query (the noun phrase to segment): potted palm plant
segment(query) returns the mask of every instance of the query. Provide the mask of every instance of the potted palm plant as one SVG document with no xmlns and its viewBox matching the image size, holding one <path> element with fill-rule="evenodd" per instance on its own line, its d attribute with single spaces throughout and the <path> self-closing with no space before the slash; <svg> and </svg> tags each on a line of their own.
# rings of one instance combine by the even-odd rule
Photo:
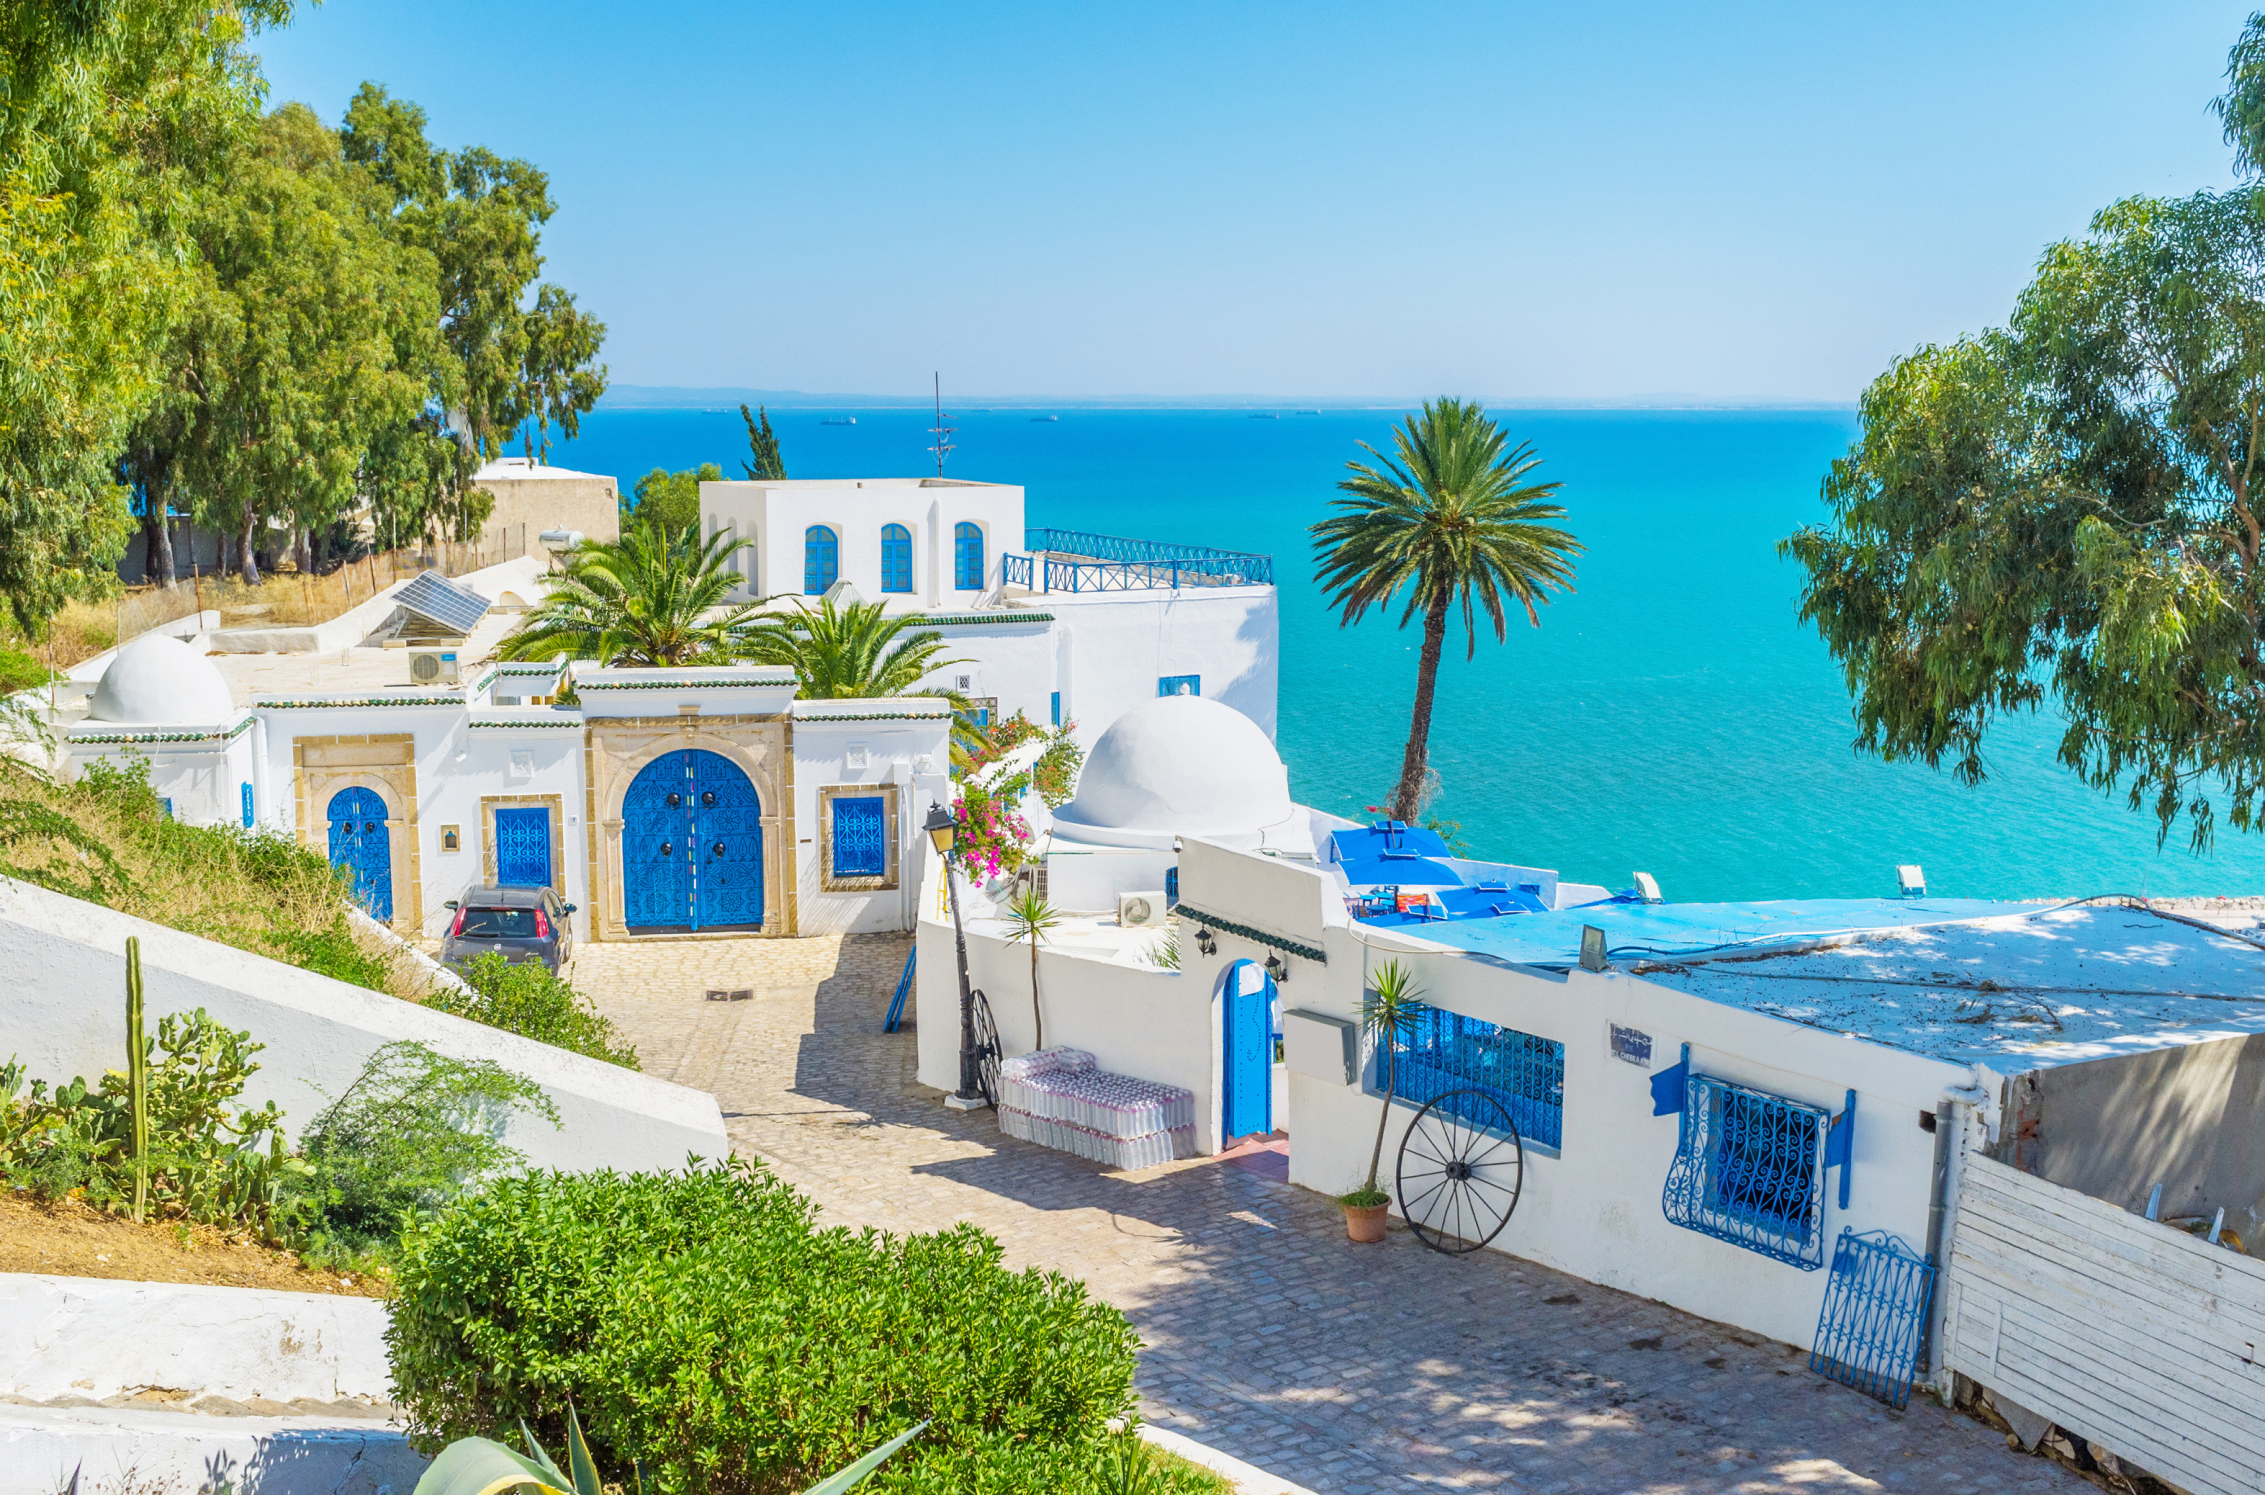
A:
<svg viewBox="0 0 2265 1495">
<path fill-rule="evenodd" d="M 1384 1239 L 1391 1196 L 1378 1185 L 1381 1152 L 1396 1084 L 1396 1046 L 1411 1035 L 1425 1006 L 1412 971 L 1395 959 L 1378 968 L 1363 996 L 1362 1027 L 1375 1046 L 1384 1081 L 1384 1093 L 1368 1176 L 1362 1187 L 1340 1197 L 1350 1240 L 1370 1244 Z"/>
</svg>

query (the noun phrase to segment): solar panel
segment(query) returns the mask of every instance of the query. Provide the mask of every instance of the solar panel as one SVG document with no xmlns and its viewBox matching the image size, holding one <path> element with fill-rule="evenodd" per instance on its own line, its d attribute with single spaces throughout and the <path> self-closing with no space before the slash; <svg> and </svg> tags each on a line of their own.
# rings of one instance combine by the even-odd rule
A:
<svg viewBox="0 0 2265 1495">
<path fill-rule="evenodd" d="M 460 635 L 470 634 L 490 607 L 488 600 L 470 589 L 450 581 L 436 571 L 426 569 L 410 581 L 394 596 L 397 604 L 408 611 Z"/>
</svg>

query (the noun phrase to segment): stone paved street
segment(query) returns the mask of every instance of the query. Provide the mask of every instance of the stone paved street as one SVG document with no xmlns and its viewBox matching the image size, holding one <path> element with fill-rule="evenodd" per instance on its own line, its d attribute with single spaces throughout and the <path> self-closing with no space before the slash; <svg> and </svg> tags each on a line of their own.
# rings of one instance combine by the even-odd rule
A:
<svg viewBox="0 0 2265 1495">
<path fill-rule="evenodd" d="M 909 942 L 896 936 L 784 941 L 741 940 L 585 947 L 570 974 L 639 1046 L 648 1072 L 716 1093 L 735 1144 L 820 1201 L 830 1222 L 908 1232 L 971 1219 L 1001 1239 L 1012 1261 L 1073 1273 L 1129 1315 L 1147 1344 L 1139 1382 L 1146 1417 L 1328 1495 L 1437 1488 L 1513 1492 L 2077 1491 L 2083 1482 L 2045 1462 L 2008 1452 L 1999 1434 L 1919 1399 L 1902 1415 L 1809 1373 L 1799 1351 L 1489 1251 L 1453 1260 L 1426 1251 L 1401 1229 L 1380 1246 L 1352 1247 L 1331 1201 L 1238 1163 L 1203 1159 L 1124 1175 L 999 1135 L 987 1112 L 961 1117 L 913 1083 L 913 1036 L 878 1031 Z M 707 1002 L 707 988 L 750 988 L 751 1001 Z"/>
</svg>

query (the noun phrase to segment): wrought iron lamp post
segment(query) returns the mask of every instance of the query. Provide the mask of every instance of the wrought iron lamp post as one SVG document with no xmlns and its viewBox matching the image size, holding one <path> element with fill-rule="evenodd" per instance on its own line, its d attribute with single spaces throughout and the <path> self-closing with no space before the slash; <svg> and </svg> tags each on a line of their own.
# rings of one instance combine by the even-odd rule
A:
<svg viewBox="0 0 2265 1495">
<path fill-rule="evenodd" d="M 974 1008 L 964 929 L 954 873 L 953 847 L 956 835 L 956 821 L 941 803 L 932 805 L 923 826 L 944 862 L 944 873 L 955 929 L 962 1037 L 960 1056 L 960 1087 L 956 1093 L 946 1097 L 945 1105 L 954 1109 L 973 1109 L 985 1104 L 979 1076 L 979 1058 L 974 1029 Z"/>
</svg>

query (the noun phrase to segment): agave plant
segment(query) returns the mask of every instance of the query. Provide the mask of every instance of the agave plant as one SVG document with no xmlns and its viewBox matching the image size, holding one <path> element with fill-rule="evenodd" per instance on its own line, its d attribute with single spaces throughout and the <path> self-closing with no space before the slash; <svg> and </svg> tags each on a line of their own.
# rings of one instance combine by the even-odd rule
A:
<svg viewBox="0 0 2265 1495">
<path fill-rule="evenodd" d="M 604 1495 L 604 1484 L 595 1467 L 572 1406 L 568 1406 L 568 1473 L 557 1466 L 522 1422 L 521 1429 L 529 1452 L 525 1457 L 493 1439 L 470 1437 L 456 1440 L 443 1449 L 417 1483 L 414 1495 L 498 1495 L 513 1489 L 533 1490 L 540 1495 Z M 882 1462 L 927 1427 L 925 1420 L 808 1490 L 802 1495 L 843 1495 L 879 1467 Z M 643 1471 L 633 1469 L 627 1495 L 644 1495 Z"/>
</svg>

